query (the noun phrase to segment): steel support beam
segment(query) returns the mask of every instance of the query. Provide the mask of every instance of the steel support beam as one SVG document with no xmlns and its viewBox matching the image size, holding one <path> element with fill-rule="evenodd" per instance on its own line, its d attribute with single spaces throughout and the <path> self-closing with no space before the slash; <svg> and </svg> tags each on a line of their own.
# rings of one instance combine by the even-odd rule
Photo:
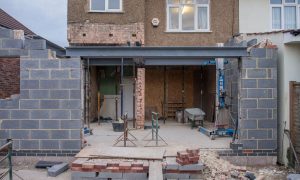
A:
<svg viewBox="0 0 300 180">
<path fill-rule="evenodd" d="M 248 56 L 247 47 L 120 47 L 116 46 L 112 47 L 87 46 L 86 46 L 78 46 L 74 47 L 67 47 L 67 56 L 73 57 L 92 58 L 133 58 L 137 57 L 148 58 L 208 58 L 235 58 Z"/>
</svg>

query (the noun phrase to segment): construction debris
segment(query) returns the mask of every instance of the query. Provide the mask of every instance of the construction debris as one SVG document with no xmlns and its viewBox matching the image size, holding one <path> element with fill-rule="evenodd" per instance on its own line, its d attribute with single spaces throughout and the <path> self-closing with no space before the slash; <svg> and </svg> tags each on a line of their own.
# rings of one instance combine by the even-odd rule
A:
<svg viewBox="0 0 300 180">
<path fill-rule="evenodd" d="M 198 163 L 200 156 L 199 154 L 200 150 L 201 149 L 186 149 L 188 150 L 184 151 L 177 152 L 176 162 L 181 165 L 184 166 L 182 165 L 196 164 Z"/>
</svg>

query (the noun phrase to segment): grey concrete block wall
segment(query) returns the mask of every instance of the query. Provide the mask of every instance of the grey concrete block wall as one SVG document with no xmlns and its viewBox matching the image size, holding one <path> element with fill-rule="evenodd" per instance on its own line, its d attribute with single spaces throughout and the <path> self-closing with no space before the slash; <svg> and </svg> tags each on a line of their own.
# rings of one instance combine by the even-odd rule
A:
<svg viewBox="0 0 300 180">
<path fill-rule="evenodd" d="M 56 155 L 64 151 L 69 153 L 76 152 L 81 149 L 82 108 L 81 105 L 81 63 L 80 59 L 49 59 L 49 50 L 45 49 L 45 40 L 14 40 L 14 39 L 2 41 L 2 45 L 0 50 L 9 54 L 12 48 L 20 52 L 27 51 L 27 55 L 32 55 L 32 57 L 28 56 L 21 56 L 20 61 L 20 96 L 14 97 L 14 99 L 0 99 L 0 144 L 8 138 L 14 139 L 14 150 L 21 152 L 30 150 L 45 155 L 49 154 Z M 11 39 L 11 31 L 0 31 L 0 35 L 6 36 Z"/>
<path fill-rule="evenodd" d="M 239 94 L 240 98 L 239 105 L 239 140 L 243 145 L 243 149 L 272 150 L 277 150 L 277 76 L 277 49 L 257 49 L 255 48 L 251 50 L 249 57 L 240 60 L 240 77 L 241 77 L 239 89 Z"/>
</svg>

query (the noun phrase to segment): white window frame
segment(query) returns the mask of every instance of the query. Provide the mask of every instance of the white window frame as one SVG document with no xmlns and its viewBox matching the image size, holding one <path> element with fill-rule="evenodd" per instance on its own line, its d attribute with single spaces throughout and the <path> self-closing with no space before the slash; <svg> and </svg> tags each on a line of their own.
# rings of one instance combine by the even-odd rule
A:
<svg viewBox="0 0 300 180">
<path fill-rule="evenodd" d="M 275 31 L 278 30 L 288 30 L 284 28 L 286 27 L 285 26 L 284 15 L 285 17 L 284 11 L 285 7 L 295 7 L 296 9 L 296 29 L 299 29 L 300 27 L 300 4 L 298 4 L 298 0 L 295 0 L 295 3 L 286 3 L 286 0 L 282 0 L 282 4 L 271 4 L 271 0 L 269 1 L 270 7 L 270 24 L 271 30 Z M 274 7 L 281 8 L 281 28 L 279 29 L 274 29 L 273 26 L 273 9 Z"/>
<path fill-rule="evenodd" d="M 210 29 L 210 0 L 208 0 L 208 4 L 195 4 L 197 3 L 189 4 L 185 3 L 173 4 L 168 4 L 168 0 L 166 0 L 167 14 L 167 18 L 166 23 L 167 21 L 167 27 L 166 31 L 169 32 L 211 32 Z M 194 18 L 194 30 L 182 30 L 182 14 L 181 14 L 184 5 L 193 5 L 195 9 Z M 206 7 L 208 15 L 207 16 L 207 23 L 208 21 L 207 29 L 198 29 L 198 8 L 201 7 Z M 179 28 L 177 29 L 171 29 L 170 26 L 169 21 L 170 19 L 169 14 L 170 8 L 171 8 L 174 7 L 179 8 Z"/>
<path fill-rule="evenodd" d="M 89 12 L 122 12 L 123 10 L 123 0 L 119 0 L 120 2 L 120 8 L 118 9 L 110 9 L 108 8 L 108 4 L 109 0 L 105 0 L 105 10 L 93 10 L 92 7 L 92 3 L 91 1 L 93 0 L 90 0 L 89 3 L 89 8 L 90 6 Z"/>
</svg>

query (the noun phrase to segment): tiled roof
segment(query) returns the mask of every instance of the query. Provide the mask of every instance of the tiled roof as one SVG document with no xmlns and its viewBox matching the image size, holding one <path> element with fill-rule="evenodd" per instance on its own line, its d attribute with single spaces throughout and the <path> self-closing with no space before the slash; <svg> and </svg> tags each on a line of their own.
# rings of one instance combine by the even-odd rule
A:
<svg viewBox="0 0 300 180">
<path fill-rule="evenodd" d="M 23 30 L 25 35 L 37 35 L 21 23 L 14 18 L 8 14 L 3 10 L 0 7 L 0 26 L 10 29 L 17 30 Z"/>
</svg>

